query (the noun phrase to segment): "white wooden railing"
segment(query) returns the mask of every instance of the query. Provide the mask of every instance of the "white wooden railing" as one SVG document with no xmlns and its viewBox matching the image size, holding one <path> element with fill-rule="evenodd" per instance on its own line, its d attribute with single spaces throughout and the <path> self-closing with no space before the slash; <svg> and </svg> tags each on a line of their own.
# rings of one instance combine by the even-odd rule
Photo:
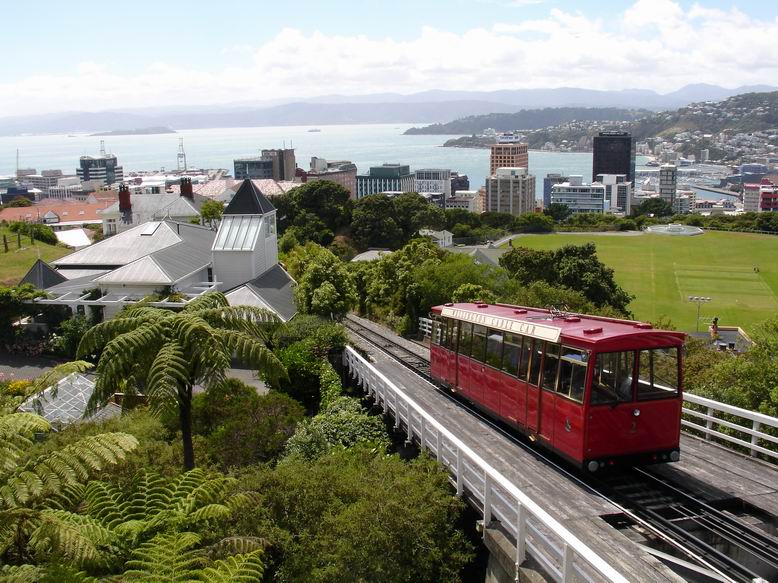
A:
<svg viewBox="0 0 778 583">
<path fill-rule="evenodd" d="M 466 445 L 350 346 L 344 352 L 344 361 L 352 375 L 383 409 L 384 413 L 393 415 L 395 428 L 405 427 L 408 440 L 415 440 L 447 469 L 458 495 L 466 495 L 481 506 L 485 525 L 496 519 L 516 542 L 515 564 L 518 568 L 530 554 L 552 578 L 559 581 L 609 581 L 626 583 L 627 579 L 623 576 L 511 482 Z"/>
<path fill-rule="evenodd" d="M 760 444 L 767 442 L 778 445 L 778 437 L 766 433 L 761 429 L 768 427 L 778 430 L 778 418 L 733 406 L 689 393 L 684 393 L 684 401 L 702 407 L 704 411 L 697 410 L 684 406 L 683 413 L 686 418 L 682 420 L 682 424 L 686 431 L 692 433 L 700 433 L 708 440 L 715 439 L 725 441 L 727 446 L 732 445 L 748 450 L 753 457 L 762 454 L 774 461 L 778 461 L 778 449 L 769 449 Z M 721 427 L 737 431 L 738 435 L 733 435 L 720 431 Z M 721 419 L 722 414 L 733 416 L 729 419 Z M 702 422 L 696 422 L 688 418 L 699 420 Z"/>
<path fill-rule="evenodd" d="M 770 449 L 764 446 L 767 442 L 778 445 L 778 437 L 765 433 L 762 428 L 770 427 L 778 431 L 778 418 L 733 406 L 689 393 L 683 393 L 685 405 L 692 404 L 704 407 L 704 412 L 684 405 L 683 410 L 682 428 L 688 433 L 704 436 L 707 441 L 714 439 L 724 441 L 721 445 L 741 451 L 745 448 L 754 458 L 761 454 L 778 463 L 778 448 Z M 428 318 L 419 318 L 419 329 L 424 331 L 426 335 L 431 335 L 432 320 Z M 721 427 L 736 431 L 740 435 L 734 435 L 722 432 Z M 721 415 L 729 415 L 738 419 L 722 419 Z"/>
</svg>

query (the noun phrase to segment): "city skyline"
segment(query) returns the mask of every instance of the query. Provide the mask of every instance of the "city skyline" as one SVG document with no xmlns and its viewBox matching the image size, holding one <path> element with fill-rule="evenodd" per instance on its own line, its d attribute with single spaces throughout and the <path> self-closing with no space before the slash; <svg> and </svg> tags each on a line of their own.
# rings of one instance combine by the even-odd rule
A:
<svg viewBox="0 0 778 583">
<path fill-rule="evenodd" d="M 733 86 L 765 83 L 778 77 L 778 48 L 772 40 L 778 33 L 778 10 L 756 0 L 685 2 L 637 0 L 603 3 L 542 0 L 476 0 L 380 3 L 333 2 L 324 10 L 314 1 L 287 6 L 222 2 L 217 11 L 205 3 L 150 3 L 142 0 L 133 4 L 133 13 L 107 4 L 85 12 L 54 2 L 33 3 L 40 21 L 33 44 L 23 27 L 9 27 L 6 46 L 25 47 L 15 58 L 4 60 L 0 85 L 0 110 L 2 117 L 37 113 L 239 103 L 272 103 L 334 94 L 411 93 L 430 90 L 480 90 L 571 87 L 610 89 L 635 88 L 667 93 L 694 82 Z M 30 18 L 30 5 L 4 7 L 8 23 Z M 737 50 L 746 37 L 748 50 Z"/>
</svg>

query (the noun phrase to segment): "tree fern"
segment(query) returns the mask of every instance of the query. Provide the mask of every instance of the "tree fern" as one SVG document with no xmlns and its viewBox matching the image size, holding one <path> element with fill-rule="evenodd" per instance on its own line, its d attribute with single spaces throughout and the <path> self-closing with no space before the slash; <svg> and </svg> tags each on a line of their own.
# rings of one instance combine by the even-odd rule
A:
<svg viewBox="0 0 778 583">
<path fill-rule="evenodd" d="M 123 578 L 127 581 L 142 583 L 189 583 L 195 579 L 198 573 L 205 565 L 207 560 L 203 551 L 194 549 L 200 541 L 199 535 L 189 532 L 169 534 L 160 534 L 143 544 L 133 551 L 132 557 L 127 563 Z"/>
<path fill-rule="evenodd" d="M 232 556 L 226 559 L 218 561 L 212 566 L 204 569 L 199 575 L 199 579 L 204 582 L 211 583 L 252 583 L 261 581 L 264 570 L 264 565 L 262 561 L 262 555 L 260 549 L 247 554 Z"/>
<path fill-rule="evenodd" d="M 92 412 L 111 398 L 121 382 L 128 378 L 136 378 L 148 400 L 152 411 L 158 412 L 178 405 L 184 449 L 184 469 L 194 468 L 191 432 L 191 408 L 192 388 L 198 384 L 212 386 L 222 380 L 234 357 L 259 371 L 272 381 L 286 375 L 283 365 L 265 344 L 280 324 L 273 312 L 245 306 L 230 307 L 225 296 L 218 292 L 210 292 L 195 299 L 178 312 L 142 305 L 127 308 L 113 319 L 94 326 L 82 337 L 77 356 L 84 357 L 103 350 L 96 370 L 98 379 L 87 412 Z"/>
</svg>

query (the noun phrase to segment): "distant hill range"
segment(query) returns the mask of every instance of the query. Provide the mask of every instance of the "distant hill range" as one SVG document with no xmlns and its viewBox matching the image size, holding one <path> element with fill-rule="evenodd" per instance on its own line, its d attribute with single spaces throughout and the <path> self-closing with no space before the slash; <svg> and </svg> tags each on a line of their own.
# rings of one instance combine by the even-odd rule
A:
<svg viewBox="0 0 778 583">
<path fill-rule="evenodd" d="M 409 135 L 424 134 L 446 135 L 479 134 L 488 128 L 499 131 L 526 130 L 534 130 L 576 121 L 627 121 L 636 120 L 651 114 L 651 111 L 614 108 L 583 108 L 560 107 L 524 110 L 514 113 L 491 113 L 486 115 L 470 116 L 442 124 L 433 124 L 428 126 L 410 128 L 404 133 Z"/>
<path fill-rule="evenodd" d="M 226 127 L 387 123 L 406 123 L 435 124 L 469 116 L 504 113 L 544 108 L 649 110 L 654 111 L 677 108 L 691 102 L 710 100 L 718 101 L 741 93 L 775 91 L 778 87 L 754 86 L 729 89 L 712 85 L 690 85 L 672 93 L 662 94 L 647 90 L 604 91 L 572 88 L 509 90 L 487 92 L 467 91 L 430 91 L 407 95 L 389 93 L 360 96 L 332 95 L 286 103 L 271 102 L 205 106 L 173 106 L 93 112 L 73 112 L 0 118 L 0 135 L 55 133 L 88 133 L 133 130 L 137 128 L 164 127 L 175 130 Z"/>
<path fill-rule="evenodd" d="M 490 128 L 500 131 L 520 130 L 528 132 L 528 141 L 531 147 L 539 147 L 546 141 L 558 142 L 562 139 L 574 142 L 600 129 L 608 128 L 609 122 L 613 122 L 610 128 L 629 131 L 638 139 L 656 136 L 668 137 L 684 131 L 712 134 L 725 130 L 731 130 L 744 133 L 774 129 L 778 135 L 778 91 L 737 95 L 721 101 L 708 100 L 689 104 L 676 110 L 656 112 L 610 108 L 551 108 L 536 110 L 525 110 L 510 114 L 498 113 L 467 117 L 443 124 L 438 124 L 406 130 L 406 134 L 477 135 Z M 479 143 L 461 139 L 448 141 L 446 145 L 462 147 L 479 147 Z"/>
<path fill-rule="evenodd" d="M 109 136 L 132 135 L 142 135 L 165 134 L 177 133 L 173 130 L 166 127 L 149 127 L 145 128 L 130 129 L 118 130 L 114 130 L 103 132 L 94 133 L 90 136 Z"/>
</svg>

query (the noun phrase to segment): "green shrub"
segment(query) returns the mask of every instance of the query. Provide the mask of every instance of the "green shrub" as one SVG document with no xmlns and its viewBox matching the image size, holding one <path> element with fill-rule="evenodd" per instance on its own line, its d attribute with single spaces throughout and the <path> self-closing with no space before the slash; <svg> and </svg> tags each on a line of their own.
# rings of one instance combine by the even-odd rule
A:
<svg viewBox="0 0 778 583">
<path fill-rule="evenodd" d="M 49 344 L 50 348 L 55 352 L 69 358 L 75 358 L 78 346 L 85 333 L 94 325 L 92 321 L 81 315 L 79 315 L 61 322 L 58 334 L 52 335 Z"/>
<path fill-rule="evenodd" d="M 321 398 L 320 401 L 320 407 L 325 408 L 332 404 L 334 400 L 343 395 L 343 388 L 338 373 L 328 361 L 322 363 L 319 377 Z"/>
<path fill-rule="evenodd" d="M 34 223 L 29 223 L 22 221 L 12 221 L 9 225 L 9 230 L 15 233 L 20 233 L 25 236 L 31 236 L 36 240 L 52 245 L 56 245 L 58 240 L 52 228 L 46 225 Z"/>
</svg>

